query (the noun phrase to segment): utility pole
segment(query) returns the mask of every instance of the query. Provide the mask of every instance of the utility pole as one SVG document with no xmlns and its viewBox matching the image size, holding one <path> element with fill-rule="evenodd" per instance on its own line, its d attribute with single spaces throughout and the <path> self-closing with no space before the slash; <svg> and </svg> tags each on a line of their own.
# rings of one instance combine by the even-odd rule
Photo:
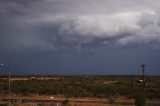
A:
<svg viewBox="0 0 160 106">
<path fill-rule="evenodd" d="M 4 64 L 0 64 L 0 66 L 6 70 L 7 72 L 8 70 L 8 89 L 9 99 L 10 99 L 10 95 L 11 87 L 11 83 L 10 79 L 11 75 L 9 68 Z M 9 106 L 10 106 L 10 100 L 9 101 Z"/>
<path fill-rule="evenodd" d="M 140 66 L 142 71 L 142 75 L 143 85 L 143 89 L 145 92 L 145 83 L 146 83 L 145 79 L 145 75 L 144 70 L 145 72 L 145 67 L 146 65 L 145 64 L 141 64 Z"/>
</svg>

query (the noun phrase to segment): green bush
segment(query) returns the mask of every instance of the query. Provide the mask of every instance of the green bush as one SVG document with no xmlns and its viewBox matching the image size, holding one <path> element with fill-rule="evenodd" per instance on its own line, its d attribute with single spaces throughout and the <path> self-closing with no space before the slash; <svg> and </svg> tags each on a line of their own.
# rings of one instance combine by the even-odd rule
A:
<svg viewBox="0 0 160 106">
<path fill-rule="evenodd" d="M 140 94 L 140 96 L 139 94 L 135 100 L 135 105 L 138 106 L 145 106 L 145 100 L 146 102 L 145 95 L 144 94 Z"/>
<path fill-rule="evenodd" d="M 69 100 L 67 99 L 62 102 L 62 106 L 68 106 L 69 102 Z"/>
</svg>

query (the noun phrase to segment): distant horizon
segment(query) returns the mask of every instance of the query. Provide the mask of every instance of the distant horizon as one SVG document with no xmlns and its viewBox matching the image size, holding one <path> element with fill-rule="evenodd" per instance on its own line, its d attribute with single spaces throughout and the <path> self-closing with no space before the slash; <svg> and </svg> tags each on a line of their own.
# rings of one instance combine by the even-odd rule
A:
<svg viewBox="0 0 160 106">
<path fill-rule="evenodd" d="M 142 76 L 142 74 L 27 74 L 29 73 L 25 74 L 12 74 L 11 72 L 11 76 Z M 145 74 L 145 76 L 160 76 L 160 75 L 156 74 Z M 8 74 L 0 74 L 0 76 L 8 76 Z"/>
</svg>

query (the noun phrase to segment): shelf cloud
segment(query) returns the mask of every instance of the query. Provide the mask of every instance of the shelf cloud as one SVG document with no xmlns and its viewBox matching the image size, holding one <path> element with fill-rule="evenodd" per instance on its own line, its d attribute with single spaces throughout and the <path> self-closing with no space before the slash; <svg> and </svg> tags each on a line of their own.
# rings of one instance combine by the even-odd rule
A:
<svg viewBox="0 0 160 106">
<path fill-rule="evenodd" d="M 0 15 L 1 39 L 1 43 L 3 47 L 12 48 L 18 48 L 16 49 L 27 48 L 39 49 L 48 50 L 46 49 L 54 50 L 66 48 L 73 48 L 77 50 L 80 50 L 84 48 L 90 49 L 90 48 L 113 47 L 123 47 L 145 45 L 152 45 L 157 47 L 160 43 L 160 19 L 159 6 L 160 2 L 157 0 L 154 3 L 149 0 L 111 0 L 103 0 L 99 1 L 95 0 L 44 0 L 36 0 L 32 1 L 24 0 L 19 1 L 17 0 L 1 0 L 0 7 Z"/>
</svg>

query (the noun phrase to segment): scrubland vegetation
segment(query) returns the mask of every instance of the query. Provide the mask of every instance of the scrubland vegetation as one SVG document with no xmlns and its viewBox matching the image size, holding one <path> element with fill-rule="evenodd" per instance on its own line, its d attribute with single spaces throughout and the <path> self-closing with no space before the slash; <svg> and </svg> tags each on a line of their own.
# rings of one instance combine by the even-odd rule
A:
<svg viewBox="0 0 160 106">
<path fill-rule="evenodd" d="M 35 78 L 36 79 L 20 80 L 12 80 L 11 83 L 11 94 L 24 95 L 62 95 L 65 97 L 88 97 L 109 98 L 115 98 L 121 96 L 129 98 L 136 98 L 137 94 L 139 94 L 142 90 L 142 84 L 137 82 L 137 81 L 141 79 L 141 76 L 50 76 L 48 77 L 53 77 L 56 79 L 50 79 L 46 80 L 40 79 L 42 80 Z M 148 84 L 146 88 L 146 98 L 152 99 L 153 98 L 160 98 L 160 77 L 151 76 L 147 76 L 146 79 L 148 80 Z M 8 80 L 6 79 L 1 78 L 0 81 L 0 95 L 4 95 L 8 93 Z M 24 76 L 27 77 L 29 76 Z"/>
</svg>

